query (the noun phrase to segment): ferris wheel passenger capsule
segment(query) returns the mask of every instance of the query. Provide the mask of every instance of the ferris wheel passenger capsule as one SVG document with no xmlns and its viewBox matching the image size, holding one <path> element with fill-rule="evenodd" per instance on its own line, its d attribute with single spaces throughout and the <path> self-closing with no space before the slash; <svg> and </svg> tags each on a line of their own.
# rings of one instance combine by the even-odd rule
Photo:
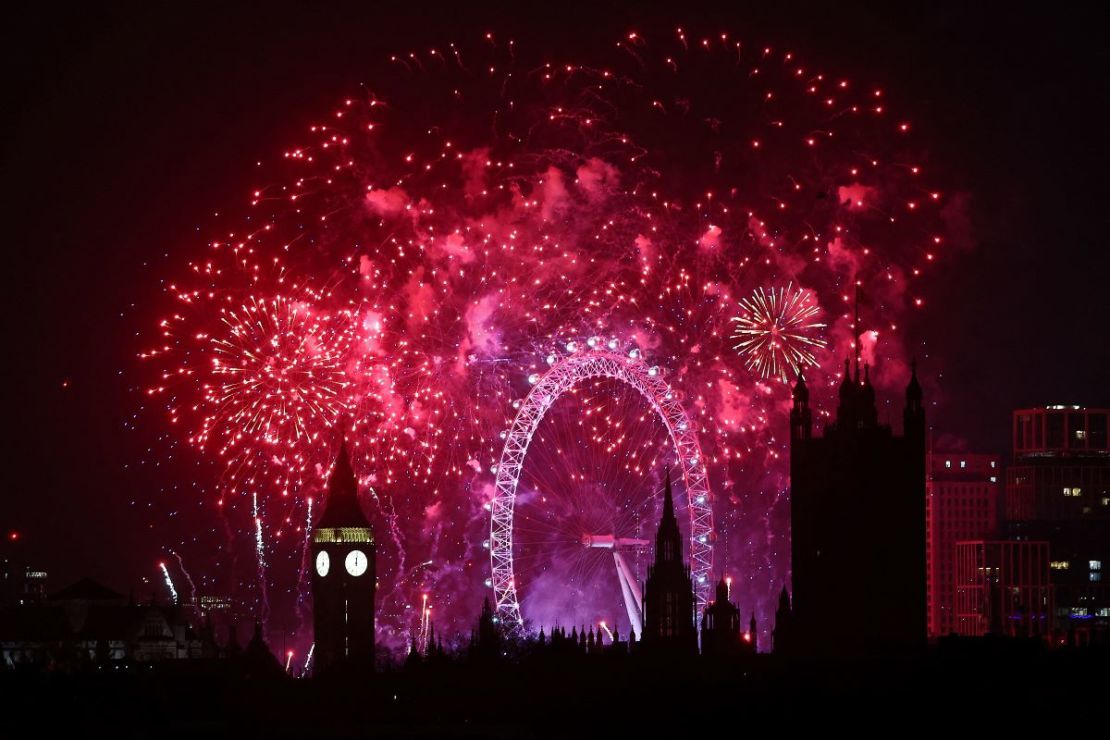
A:
<svg viewBox="0 0 1110 740">
<path fill-rule="evenodd" d="M 573 341 L 569 341 L 565 346 L 567 352 L 573 353 L 577 350 L 578 346 L 577 342 Z"/>
<path fill-rule="evenodd" d="M 618 340 L 615 338 L 611 338 L 608 342 L 608 348 L 611 350 L 616 350 L 618 346 Z"/>
<path fill-rule="evenodd" d="M 632 348 L 628 354 L 630 359 L 635 360 L 641 358 L 641 351 L 637 348 Z"/>
<path fill-rule="evenodd" d="M 540 376 L 538 373 L 533 373 L 528 376 L 528 380 L 529 384 L 534 385 L 539 382 Z"/>
</svg>

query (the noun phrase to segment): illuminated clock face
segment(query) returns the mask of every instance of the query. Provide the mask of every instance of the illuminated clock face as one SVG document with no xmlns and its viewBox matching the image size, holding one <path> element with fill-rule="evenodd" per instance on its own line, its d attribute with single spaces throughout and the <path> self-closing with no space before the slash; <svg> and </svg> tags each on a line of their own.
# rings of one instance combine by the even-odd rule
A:
<svg viewBox="0 0 1110 740">
<path fill-rule="evenodd" d="M 345 566 L 348 573 L 352 576 L 359 576 L 366 572 L 368 565 L 368 560 L 366 555 L 360 550 L 353 550 L 346 555 Z"/>
<path fill-rule="evenodd" d="M 318 553 L 316 560 L 316 569 L 319 576 L 322 577 L 326 576 L 330 568 L 330 559 L 328 554 L 325 550 Z"/>
</svg>

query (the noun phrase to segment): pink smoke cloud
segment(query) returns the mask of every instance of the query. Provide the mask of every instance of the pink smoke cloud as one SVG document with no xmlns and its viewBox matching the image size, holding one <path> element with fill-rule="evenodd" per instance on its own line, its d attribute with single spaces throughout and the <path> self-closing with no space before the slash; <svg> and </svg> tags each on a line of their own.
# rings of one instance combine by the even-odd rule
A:
<svg viewBox="0 0 1110 740">
<path fill-rule="evenodd" d="M 856 275 L 859 269 L 859 257 L 841 237 L 837 236 L 827 244 L 829 261 L 832 268 L 837 271 L 845 273 L 851 276 Z"/>
<path fill-rule="evenodd" d="M 838 199 L 841 205 L 846 205 L 849 210 L 858 210 L 867 208 L 873 206 L 878 194 L 877 188 L 857 183 L 851 185 L 838 187 Z"/>
<path fill-rule="evenodd" d="M 551 220 L 562 213 L 568 205 L 568 196 L 562 172 L 557 168 L 553 166 L 548 168 L 542 180 L 541 191 L 541 218 L 546 221 Z"/>
<path fill-rule="evenodd" d="M 405 191 L 398 186 L 386 189 L 374 189 L 369 191 L 365 197 L 366 204 L 370 211 L 380 216 L 392 216 L 405 210 L 411 200 Z"/>
<path fill-rule="evenodd" d="M 699 245 L 702 249 L 709 250 L 716 250 L 720 245 L 720 239 L 722 232 L 720 228 L 714 225 L 710 225 L 699 240 Z"/>
<path fill-rule="evenodd" d="M 441 252 L 460 261 L 464 264 L 472 263 L 475 259 L 475 254 L 467 244 L 461 234 L 456 232 L 448 235 L 440 247 Z"/>
<path fill-rule="evenodd" d="M 488 190 L 489 148 L 484 147 L 467 152 L 463 155 L 460 162 L 463 175 L 463 192 L 465 197 L 472 200 L 479 198 Z"/>
<path fill-rule="evenodd" d="M 436 299 L 435 292 L 431 285 L 424 281 L 424 268 L 417 268 L 406 283 L 404 290 L 407 305 L 406 326 L 410 331 L 427 321 L 436 308 Z"/>
<path fill-rule="evenodd" d="M 619 183 L 619 174 L 615 167 L 598 158 L 591 158 L 576 170 L 577 184 L 586 195 L 588 199 L 595 202 L 604 199 L 612 189 L 616 188 Z"/>
<path fill-rule="evenodd" d="M 460 344 L 456 364 L 456 371 L 465 376 L 470 354 L 489 356 L 496 352 L 500 343 L 500 333 L 489 325 L 493 314 L 498 304 L 498 295 L 487 294 L 466 308 L 464 319 L 467 331 L 466 336 Z"/>
<path fill-rule="evenodd" d="M 634 240 L 634 244 L 637 250 L 641 264 L 647 269 L 650 269 L 650 265 L 656 260 L 657 252 L 650 238 L 639 233 Z"/>
</svg>

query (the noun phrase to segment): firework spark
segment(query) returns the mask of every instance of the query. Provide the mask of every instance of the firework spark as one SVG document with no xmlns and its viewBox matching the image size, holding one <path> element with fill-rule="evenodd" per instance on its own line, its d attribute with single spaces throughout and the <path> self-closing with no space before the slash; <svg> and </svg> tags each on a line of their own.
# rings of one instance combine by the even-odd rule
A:
<svg viewBox="0 0 1110 740">
<path fill-rule="evenodd" d="M 174 604 L 179 603 L 179 596 L 168 569 L 164 562 L 160 562 L 159 567 L 161 571 L 168 591 Z"/>
</svg>

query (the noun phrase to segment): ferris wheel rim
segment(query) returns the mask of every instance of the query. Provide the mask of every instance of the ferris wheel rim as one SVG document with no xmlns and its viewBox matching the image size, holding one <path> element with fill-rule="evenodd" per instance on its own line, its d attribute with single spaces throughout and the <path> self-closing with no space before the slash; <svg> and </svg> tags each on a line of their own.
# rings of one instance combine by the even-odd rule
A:
<svg viewBox="0 0 1110 740">
<path fill-rule="evenodd" d="M 510 427 L 503 435 L 505 441 L 495 472 L 494 494 L 490 506 L 491 586 L 494 592 L 495 614 L 508 632 L 523 635 L 525 627 L 516 590 L 513 554 L 513 528 L 516 493 L 525 457 L 538 426 L 556 400 L 581 382 L 595 378 L 610 378 L 624 383 L 640 393 L 660 418 L 674 446 L 687 497 L 687 509 L 690 519 L 690 567 L 698 608 L 704 607 L 709 596 L 713 538 L 712 500 L 705 463 L 695 429 L 673 389 L 666 383 L 657 367 L 650 367 L 636 352 L 626 356 L 597 348 L 573 353 L 553 362 L 546 373 L 529 377 L 533 386 L 521 404 Z"/>
</svg>

